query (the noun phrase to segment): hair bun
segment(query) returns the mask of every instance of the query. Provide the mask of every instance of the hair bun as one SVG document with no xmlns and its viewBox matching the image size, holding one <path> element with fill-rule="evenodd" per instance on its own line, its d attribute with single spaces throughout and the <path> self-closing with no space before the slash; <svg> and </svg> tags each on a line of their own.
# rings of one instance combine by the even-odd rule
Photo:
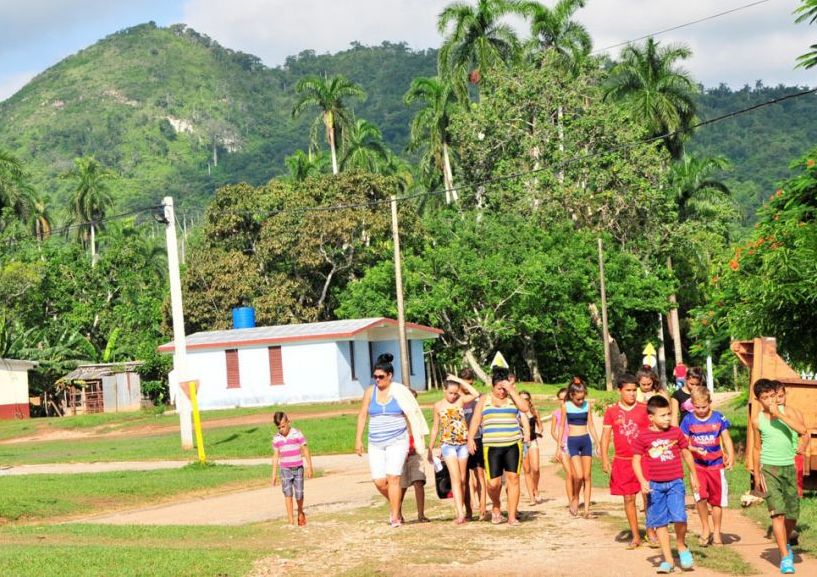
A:
<svg viewBox="0 0 817 577">
<path fill-rule="evenodd" d="M 377 360 L 378 363 L 389 363 L 393 362 L 394 358 L 394 356 L 390 353 L 384 353 L 380 355 L 379 356 Z"/>
</svg>

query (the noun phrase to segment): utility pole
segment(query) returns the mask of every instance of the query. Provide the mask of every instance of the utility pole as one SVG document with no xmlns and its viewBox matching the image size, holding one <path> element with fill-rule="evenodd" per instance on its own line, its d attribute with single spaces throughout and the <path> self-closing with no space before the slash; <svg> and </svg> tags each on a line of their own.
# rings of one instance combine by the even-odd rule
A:
<svg viewBox="0 0 817 577">
<path fill-rule="evenodd" d="M 658 312 L 658 341 L 659 341 L 657 365 L 660 383 L 663 390 L 666 390 L 667 385 L 666 370 L 666 356 L 664 340 L 663 321 L 663 315 Z"/>
<path fill-rule="evenodd" d="M 175 401 L 180 420 L 180 430 L 182 449 L 193 449 L 192 406 L 186 394 L 179 388 L 179 382 L 187 378 L 186 341 L 184 322 L 176 230 L 176 224 L 173 197 L 164 197 L 163 202 L 166 236 L 167 256 L 169 271 L 169 279 L 171 298 L 172 319 L 174 338 L 174 368 L 169 376 L 171 391 L 175 396 Z"/>
<path fill-rule="evenodd" d="M 392 195 L 391 200 L 392 234 L 393 232 L 394 256 L 395 279 L 397 302 L 399 339 L 401 363 L 402 384 L 410 388 L 410 376 L 411 372 L 409 362 L 408 345 L 406 335 L 405 316 L 403 294 L 402 269 L 399 239 L 399 231 L 397 207 L 397 201 L 396 196 Z"/>
<path fill-rule="evenodd" d="M 607 307 L 604 265 L 602 238 L 598 237 L 598 252 L 600 276 L 600 285 L 602 308 L 602 320 L 605 368 L 606 390 L 612 391 L 612 374 L 610 352 L 608 324 Z"/>
</svg>

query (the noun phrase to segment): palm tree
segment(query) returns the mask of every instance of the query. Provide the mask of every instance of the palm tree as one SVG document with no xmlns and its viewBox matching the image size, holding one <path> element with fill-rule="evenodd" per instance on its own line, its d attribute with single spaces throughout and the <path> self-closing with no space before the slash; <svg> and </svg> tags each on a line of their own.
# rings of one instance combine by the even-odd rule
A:
<svg viewBox="0 0 817 577">
<path fill-rule="evenodd" d="M 674 163 L 671 167 L 669 178 L 670 189 L 674 195 L 677 206 L 679 222 L 697 219 L 703 220 L 709 217 L 717 210 L 716 206 L 718 202 L 730 196 L 731 192 L 727 185 L 713 176 L 713 174 L 730 168 L 730 164 L 726 158 L 721 156 L 698 158 L 686 154 L 682 159 Z"/>
<path fill-rule="evenodd" d="M 801 23 L 808 20 L 810 25 L 817 22 L 817 0 L 802 0 L 802 5 L 795 10 L 795 14 L 799 14 L 794 22 Z M 796 67 L 800 68 L 809 69 L 817 66 L 817 44 L 812 44 L 809 51 L 796 59 L 798 63 Z"/>
<path fill-rule="evenodd" d="M 340 75 L 334 76 L 330 79 L 312 75 L 301 79 L 295 87 L 299 97 L 292 111 L 292 116 L 296 117 L 308 108 L 315 107 L 319 109 L 320 115 L 315 122 L 322 121 L 325 128 L 326 138 L 331 154 L 333 174 L 338 174 L 337 143 L 339 133 L 341 128 L 350 124 L 349 114 L 343 99 L 348 98 L 354 98 L 365 99 L 366 93 L 360 86 Z"/>
<path fill-rule="evenodd" d="M 413 151 L 425 147 L 424 164 L 430 165 L 442 174 L 447 203 L 457 200 L 457 193 L 454 189 L 450 147 L 449 128 L 452 116 L 460 105 L 451 83 L 438 77 L 420 77 L 414 79 L 404 98 L 405 105 L 410 105 L 416 102 L 423 103 L 411 123 L 409 149 Z"/>
<path fill-rule="evenodd" d="M 52 227 L 52 221 L 46 201 L 41 198 L 34 198 L 32 204 L 30 217 L 31 221 L 32 231 L 37 240 L 41 242 L 46 239 L 51 235 Z"/>
<path fill-rule="evenodd" d="M 560 0 L 551 8 L 535 0 L 525 0 L 515 10 L 530 20 L 531 37 L 531 44 L 539 54 L 551 51 L 558 55 L 558 61 L 565 70 L 576 71 L 592 52 L 592 40 L 586 28 L 581 24 L 571 19 L 576 11 L 585 6 L 587 0 Z"/>
<path fill-rule="evenodd" d="M 22 162 L 8 151 L 0 149 L 0 213 L 5 209 L 10 209 L 14 216 L 23 220 L 27 220 L 31 212 L 34 195 L 34 190 L 28 179 L 28 176 L 24 169 Z"/>
<path fill-rule="evenodd" d="M 326 155 L 321 153 L 315 154 L 311 152 L 307 153 L 301 150 L 296 150 L 293 154 L 285 158 L 284 162 L 288 169 L 290 180 L 298 182 L 304 180 L 309 177 L 323 173 L 327 163 Z"/>
<path fill-rule="evenodd" d="M 75 182 L 75 186 L 72 208 L 72 217 L 79 224 L 78 233 L 83 242 L 89 241 L 90 245 L 92 268 L 96 265 L 97 260 L 96 243 L 96 231 L 103 226 L 100 221 L 104 219 L 106 212 L 113 204 L 113 199 L 108 184 L 114 177 L 114 173 L 104 167 L 92 156 L 74 159 L 75 167 L 71 170 L 63 174 L 63 178 L 71 179 Z"/>
<path fill-rule="evenodd" d="M 445 7 L 438 17 L 438 29 L 441 34 L 446 34 L 451 27 L 451 32 L 444 41 L 439 52 L 439 70 L 449 78 L 454 79 L 459 89 L 466 73 L 472 84 L 478 84 L 483 73 L 492 67 L 507 64 L 515 60 L 519 52 L 519 42 L 513 28 L 501 21 L 502 17 L 513 12 L 515 3 L 507 0 L 476 0 L 476 6 L 463 2 L 455 2 Z"/>
<path fill-rule="evenodd" d="M 382 138 L 382 133 L 376 125 L 364 119 L 359 119 L 344 132 L 343 149 L 343 157 L 340 163 L 340 169 L 345 170 L 351 168 L 356 168 L 372 172 L 380 172 L 382 165 L 388 161 L 389 151 Z"/>
<path fill-rule="evenodd" d="M 644 119 L 652 137 L 661 137 L 673 159 L 680 159 L 683 155 L 683 142 L 695 117 L 696 109 L 694 97 L 697 89 L 690 75 L 677 66 L 677 61 L 691 57 L 690 49 L 682 45 L 661 46 L 652 38 L 648 38 L 642 47 L 630 45 L 623 49 L 621 60 L 613 69 L 605 88 L 605 99 L 614 99 L 624 102 L 629 108 L 633 118 Z"/>
</svg>

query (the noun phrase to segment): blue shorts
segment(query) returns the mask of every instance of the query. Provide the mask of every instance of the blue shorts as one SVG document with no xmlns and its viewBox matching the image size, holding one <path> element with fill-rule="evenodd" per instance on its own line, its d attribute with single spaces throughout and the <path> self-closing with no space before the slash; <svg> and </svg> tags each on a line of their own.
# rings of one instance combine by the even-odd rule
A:
<svg viewBox="0 0 817 577">
<path fill-rule="evenodd" d="M 650 491 L 647 497 L 647 505 L 646 524 L 647 528 L 655 528 L 667 526 L 671 523 L 687 523 L 687 516 L 685 506 L 685 490 L 683 478 L 665 482 L 649 481 Z"/>
<path fill-rule="evenodd" d="M 593 453 L 592 442 L 591 436 L 588 434 L 577 436 L 568 436 L 567 443 L 568 453 L 571 457 L 575 456 L 592 457 Z"/>
<path fill-rule="evenodd" d="M 441 448 L 441 454 L 443 459 L 453 457 L 463 460 L 469 458 L 469 453 L 467 445 L 454 445 L 442 443 Z"/>
</svg>

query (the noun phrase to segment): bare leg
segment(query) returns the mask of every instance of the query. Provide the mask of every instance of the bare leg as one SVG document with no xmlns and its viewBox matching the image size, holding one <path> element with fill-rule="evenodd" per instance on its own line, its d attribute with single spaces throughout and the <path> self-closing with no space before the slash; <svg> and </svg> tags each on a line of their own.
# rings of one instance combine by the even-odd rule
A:
<svg viewBox="0 0 817 577">
<path fill-rule="evenodd" d="M 670 538 L 667 525 L 655 529 L 656 534 L 660 545 L 664 561 L 672 565 L 674 565 L 670 543 Z"/>
<path fill-rule="evenodd" d="M 788 553 L 787 549 L 788 539 L 788 535 L 784 515 L 777 515 L 772 518 L 772 530 L 781 558 L 785 557 Z"/>
<path fill-rule="evenodd" d="M 463 510 L 465 519 L 470 521 L 471 517 L 471 513 L 468 508 L 465 500 L 470 491 L 467 481 L 468 472 L 467 463 L 468 463 L 467 459 L 459 459 L 458 462 L 459 467 L 461 488 L 463 495 Z"/>
<path fill-rule="evenodd" d="M 414 490 L 417 507 L 418 521 L 426 521 L 427 519 L 425 516 L 424 509 L 425 495 L 424 484 L 420 481 L 414 482 Z"/>
<path fill-rule="evenodd" d="M 472 499 L 472 478 L 473 476 L 467 466 L 467 459 L 466 462 L 465 473 L 463 477 L 464 493 L 464 501 L 466 518 L 470 520 L 473 516 Z"/>
<path fill-rule="evenodd" d="M 706 541 L 712 533 L 709 523 L 709 508 L 706 500 L 701 500 L 696 503 L 697 510 L 701 523 L 701 540 Z M 714 532 L 719 536 L 719 531 L 717 530 Z"/>
<path fill-rule="evenodd" d="M 400 517 L 401 495 L 402 491 L 400 485 L 400 475 L 389 475 L 387 478 L 387 497 L 389 502 L 392 522 L 399 521 Z"/>
<path fill-rule="evenodd" d="M 584 490 L 584 515 L 589 517 L 590 511 L 590 507 L 592 487 L 591 477 L 592 475 L 592 457 L 581 456 Z"/>
<path fill-rule="evenodd" d="M 578 514 L 579 499 L 581 494 L 583 478 L 582 457 L 578 456 L 570 457 L 571 470 L 571 474 L 573 481 L 573 494 L 570 503 L 571 512 L 574 516 Z"/>
<path fill-rule="evenodd" d="M 518 523 L 517 516 L 518 508 L 520 497 L 520 490 L 519 475 L 515 473 L 506 472 L 506 480 L 508 491 L 508 515 L 509 523 L 514 524 Z"/>
<path fill-rule="evenodd" d="M 538 443 L 532 447 L 529 451 L 530 466 L 534 490 L 533 498 L 535 503 L 538 503 L 539 497 L 540 464 L 540 457 Z"/>
<path fill-rule="evenodd" d="M 721 507 L 712 507 L 712 511 L 711 511 L 713 523 L 713 531 L 714 535 L 713 542 L 716 544 L 722 544 L 722 536 L 721 531 L 722 517 L 723 511 Z"/>
<path fill-rule="evenodd" d="M 525 482 L 530 503 L 535 505 L 535 491 L 534 480 L 532 475 L 530 462 L 531 450 L 529 449 L 522 462 L 522 466 L 525 478 Z"/>
<path fill-rule="evenodd" d="M 492 508 L 492 513 L 496 516 L 501 515 L 501 490 L 502 488 L 501 477 L 497 478 L 492 478 L 487 481 L 487 493 L 491 500 Z"/>
<path fill-rule="evenodd" d="M 459 523 L 464 516 L 464 501 L 462 484 L 462 480 L 460 474 L 459 462 L 456 456 L 451 457 L 446 457 L 444 460 L 450 476 L 451 484 L 455 507 L 455 517 Z"/>
<path fill-rule="evenodd" d="M 475 492 L 478 497 L 480 519 L 485 519 L 487 514 L 487 484 L 485 472 L 485 468 L 480 467 L 475 468 Z"/>
<path fill-rule="evenodd" d="M 289 523 L 291 525 L 295 525 L 295 522 L 293 506 L 293 497 L 289 496 L 284 497 Z"/>
<path fill-rule="evenodd" d="M 374 480 L 374 484 L 377 489 L 384 498 L 389 499 L 388 482 L 387 477 L 382 479 L 378 479 Z"/>
<path fill-rule="evenodd" d="M 625 512 L 631 532 L 632 538 L 632 543 L 637 544 L 641 544 L 641 538 L 638 523 L 636 501 L 636 494 L 631 495 L 623 495 Z"/>
<path fill-rule="evenodd" d="M 687 523 L 675 523 L 676 546 L 679 552 L 687 550 L 688 548 L 685 541 L 687 530 Z"/>
<path fill-rule="evenodd" d="M 574 485 L 572 473 L 572 469 L 569 458 L 565 453 L 561 453 L 559 459 L 565 473 L 565 492 L 569 503 L 572 503 L 573 499 L 573 487 Z"/>
</svg>

